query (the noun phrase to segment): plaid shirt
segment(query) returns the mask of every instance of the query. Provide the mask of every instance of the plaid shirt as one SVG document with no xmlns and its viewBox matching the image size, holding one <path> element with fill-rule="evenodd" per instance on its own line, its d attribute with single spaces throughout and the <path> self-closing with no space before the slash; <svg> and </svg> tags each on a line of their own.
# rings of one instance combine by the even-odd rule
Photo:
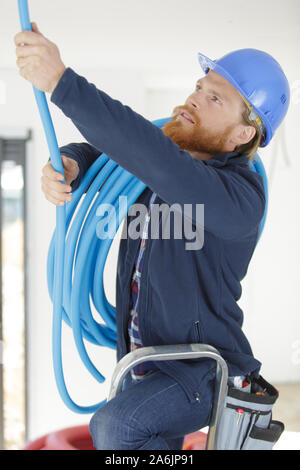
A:
<svg viewBox="0 0 300 470">
<path fill-rule="evenodd" d="M 135 259 L 135 270 L 132 278 L 131 287 L 131 296 L 130 317 L 128 325 L 128 330 L 130 342 L 130 351 L 132 351 L 143 346 L 139 335 L 138 316 L 138 303 L 140 284 L 140 280 L 142 268 L 143 258 L 146 246 L 146 240 L 148 232 L 148 226 L 150 218 L 151 206 L 157 194 L 153 193 L 149 201 L 148 212 L 146 215 L 143 230 L 142 239 L 140 244 L 140 248 Z M 133 380 L 141 380 L 152 370 L 156 370 L 158 369 L 152 361 L 147 361 L 136 366 L 135 368 L 131 369 L 131 376 Z"/>
</svg>

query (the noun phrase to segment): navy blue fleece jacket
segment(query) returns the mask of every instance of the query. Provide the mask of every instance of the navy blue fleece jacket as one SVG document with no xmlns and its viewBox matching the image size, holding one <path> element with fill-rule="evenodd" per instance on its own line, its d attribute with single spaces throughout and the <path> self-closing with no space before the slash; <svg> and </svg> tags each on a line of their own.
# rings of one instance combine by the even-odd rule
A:
<svg viewBox="0 0 300 470">
<path fill-rule="evenodd" d="M 70 144 L 60 148 L 61 153 L 75 159 L 79 163 L 80 174 L 72 186 L 76 190 L 86 170 L 102 152 L 145 183 L 146 188 L 136 202 L 147 204 L 153 191 L 158 195 L 156 203 L 190 205 L 204 204 L 204 243 L 202 248 L 197 250 L 186 250 L 187 238 L 177 239 L 172 236 L 172 226 L 169 239 L 148 239 L 141 278 L 139 318 L 141 338 L 144 346 L 167 344 L 207 343 L 218 349 L 225 359 L 229 368 L 229 375 L 240 375 L 259 371 L 261 364 L 253 355 L 250 345 L 242 329 L 243 313 L 238 304 L 242 292 L 241 281 L 245 276 L 255 248 L 265 208 L 265 196 L 262 176 L 250 170 L 247 156 L 232 152 L 215 155 L 209 160 L 195 160 L 189 152 L 182 150 L 156 126 L 129 107 L 114 99 L 68 67 L 51 96 L 51 100 L 74 124 L 88 143 Z M 140 239 L 122 238 L 120 242 L 116 282 L 116 304 L 118 339 L 117 350 L 118 360 L 127 353 L 128 338 L 127 328 L 129 312 L 130 283 L 135 255 L 138 250 Z M 179 382 L 191 402 L 199 399 L 198 392 L 203 375 L 212 371 L 213 363 L 202 359 L 190 361 L 171 361 L 157 362 L 158 367 Z M 127 215 L 124 226 L 125 231 L 133 216 Z M 193 222 L 196 226 L 195 210 L 192 211 Z"/>
</svg>

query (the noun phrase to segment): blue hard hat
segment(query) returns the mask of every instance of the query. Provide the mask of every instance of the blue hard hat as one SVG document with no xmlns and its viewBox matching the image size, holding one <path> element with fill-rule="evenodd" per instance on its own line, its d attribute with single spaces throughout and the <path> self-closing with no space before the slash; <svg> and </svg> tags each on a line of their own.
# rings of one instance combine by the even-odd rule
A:
<svg viewBox="0 0 300 470">
<path fill-rule="evenodd" d="M 279 63 L 270 55 L 264 51 L 248 48 L 234 51 L 227 54 L 217 60 L 212 60 L 198 52 L 198 59 L 203 71 L 207 74 L 211 69 L 229 81 L 239 92 L 243 96 L 253 113 L 253 119 L 257 118 L 257 123 L 263 122 L 264 132 L 259 146 L 264 147 L 268 144 L 287 113 L 290 101 L 290 89 L 288 81 Z"/>
</svg>

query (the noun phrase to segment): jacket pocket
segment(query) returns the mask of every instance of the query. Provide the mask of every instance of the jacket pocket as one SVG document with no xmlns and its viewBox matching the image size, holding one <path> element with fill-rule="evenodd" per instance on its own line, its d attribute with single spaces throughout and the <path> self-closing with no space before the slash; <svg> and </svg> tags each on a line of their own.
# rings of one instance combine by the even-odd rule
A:
<svg viewBox="0 0 300 470">
<path fill-rule="evenodd" d="M 193 324 L 194 330 L 194 341 L 197 343 L 199 343 L 203 342 L 203 336 L 201 330 L 200 322 L 198 319 L 196 322 L 195 320 Z"/>
</svg>

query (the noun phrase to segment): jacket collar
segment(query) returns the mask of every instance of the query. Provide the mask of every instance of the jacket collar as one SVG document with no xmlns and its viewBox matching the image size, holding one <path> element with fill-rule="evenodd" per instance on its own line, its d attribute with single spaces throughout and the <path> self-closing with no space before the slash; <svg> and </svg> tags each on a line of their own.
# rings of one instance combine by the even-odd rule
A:
<svg viewBox="0 0 300 470">
<path fill-rule="evenodd" d="M 208 160 L 201 160 L 206 164 L 212 166 L 218 167 L 222 167 L 228 165 L 248 165 L 249 161 L 248 156 L 246 155 L 240 155 L 236 152 L 230 152 L 226 153 L 222 153 L 215 155 Z"/>
</svg>

